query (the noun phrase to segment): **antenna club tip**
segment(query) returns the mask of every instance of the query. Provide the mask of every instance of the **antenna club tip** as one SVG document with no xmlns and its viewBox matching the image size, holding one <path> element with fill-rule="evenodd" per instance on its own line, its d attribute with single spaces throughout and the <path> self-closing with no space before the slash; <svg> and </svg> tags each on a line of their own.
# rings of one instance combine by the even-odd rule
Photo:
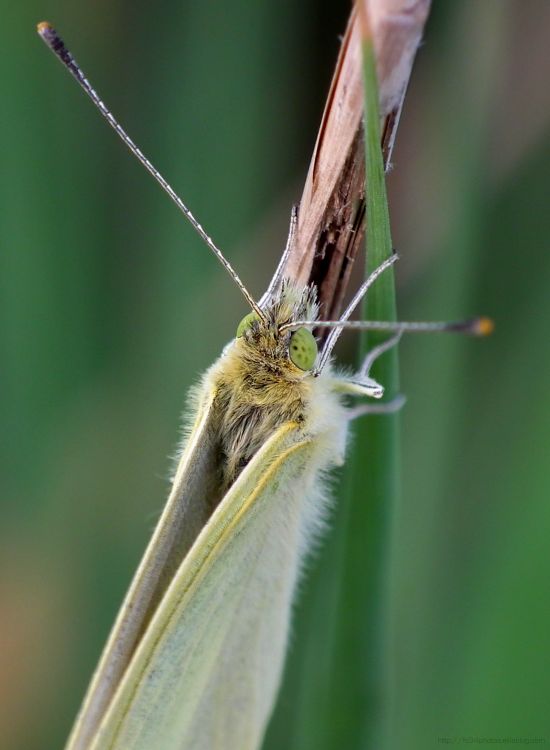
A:
<svg viewBox="0 0 550 750">
<path fill-rule="evenodd" d="M 485 317 L 481 317 L 473 321 L 472 331 L 474 335 L 481 336 L 487 336 L 492 334 L 494 330 L 495 326 L 494 322 L 491 318 Z"/>
<path fill-rule="evenodd" d="M 45 21 L 42 21 L 37 24 L 37 30 L 38 34 L 42 36 L 46 34 L 50 33 L 53 31 L 53 27 L 49 22 Z"/>
</svg>

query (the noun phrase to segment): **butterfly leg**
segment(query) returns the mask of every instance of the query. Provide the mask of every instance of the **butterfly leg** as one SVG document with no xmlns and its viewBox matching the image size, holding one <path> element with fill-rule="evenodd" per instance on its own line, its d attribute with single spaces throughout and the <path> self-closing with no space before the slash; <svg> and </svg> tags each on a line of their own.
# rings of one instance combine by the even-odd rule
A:
<svg viewBox="0 0 550 750">
<path fill-rule="evenodd" d="M 298 205 L 293 205 L 291 215 L 289 230 L 286 245 L 274 275 L 266 291 L 258 303 L 262 309 L 280 289 L 285 272 L 287 262 L 294 246 L 298 217 Z"/>
<path fill-rule="evenodd" d="M 375 361 L 384 353 L 395 346 L 399 341 L 401 337 L 401 331 L 381 344 L 373 348 L 366 356 L 360 369 L 355 374 L 350 377 L 340 379 L 335 385 L 335 390 L 350 396 L 365 396 L 373 398 L 382 398 L 384 391 L 383 387 L 369 376 L 370 369 Z M 390 404 L 385 404 L 373 408 L 372 413 L 383 413 L 382 409 Z"/>
<path fill-rule="evenodd" d="M 402 394 L 400 394 L 388 402 L 380 404 L 363 404 L 348 410 L 348 415 L 349 421 L 351 421 L 362 416 L 372 414 L 390 414 L 395 413 L 401 409 L 406 401 L 406 397 Z"/>
<path fill-rule="evenodd" d="M 398 344 L 402 336 L 402 332 L 399 332 L 368 352 L 359 371 L 359 375 L 363 377 L 368 377 L 373 364 L 381 355 Z"/>
</svg>

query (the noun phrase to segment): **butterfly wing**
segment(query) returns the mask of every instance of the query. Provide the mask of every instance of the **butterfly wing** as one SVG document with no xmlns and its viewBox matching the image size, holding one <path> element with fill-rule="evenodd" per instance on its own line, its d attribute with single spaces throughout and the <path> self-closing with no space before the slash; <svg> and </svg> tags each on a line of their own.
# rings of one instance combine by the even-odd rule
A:
<svg viewBox="0 0 550 750">
<path fill-rule="evenodd" d="M 199 397 L 195 421 L 180 459 L 167 503 L 133 580 L 112 630 L 67 745 L 67 750 L 80 750 L 88 747 L 107 708 L 132 655 L 173 575 L 210 515 L 218 499 L 216 495 L 217 458 L 213 414 L 214 390 L 205 382 Z"/>
<path fill-rule="evenodd" d="M 274 702 L 282 668 L 293 591 L 299 565 L 300 525 L 306 494 L 315 491 L 315 442 L 305 439 L 294 423 L 287 423 L 268 439 L 222 500 L 178 570 L 139 645 L 91 747 L 95 750 L 140 750 L 161 749 L 196 750 L 257 748 Z"/>
</svg>

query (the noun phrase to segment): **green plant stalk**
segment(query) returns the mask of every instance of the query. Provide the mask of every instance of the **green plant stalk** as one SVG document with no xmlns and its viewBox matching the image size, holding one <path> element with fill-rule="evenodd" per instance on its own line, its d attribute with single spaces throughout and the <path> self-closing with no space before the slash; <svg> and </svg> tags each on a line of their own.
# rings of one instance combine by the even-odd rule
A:
<svg viewBox="0 0 550 750">
<path fill-rule="evenodd" d="M 357 488 L 352 507 L 363 513 L 365 537 L 363 549 L 364 591 L 363 607 L 365 640 L 364 645 L 363 684 L 366 703 L 365 724 L 363 729 L 364 745 L 378 746 L 377 736 L 384 709 L 388 704 L 390 687 L 385 652 L 387 645 L 385 624 L 387 581 L 389 562 L 391 523 L 399 500 L 400 482 L 399 449 L 399 414 L 374 415 L 363 420 L 358 426 L 357 447 L 354 458 L 353 480 Z M 366 211 L 366 274 L 370 272 L 393 253 L 383 159 L 381 149 L 379 102 L 375 55 L 372 42 L 364 42 L 363 49 L 365 100 Z M 369 292 L 363 306 L 363 317 L 372 320 L 380 319 L 392 321 L 397 319 L 394 268 L 385 272 Z M 397 396 L 399 388 L 398 351 L 394 347 L 373 365 L 372 376 L 385 386 L 385 400 L 389 401 Z M 360 343 L 361 356 L 380 340 L 380 334 L 366 334 Z M 365 502 L 360 503 L 361 488 Z"/>
<path fill-rule="evenodd" d="M 398 443 L 398 414 L 368 416 L 358 421 L 346 495 L 342 540 L 344 552 L 343 581 L 339 607 L 341 615 L 337 634 L 335 660 L 339 677 L 339 721 L 333 732 L 331 747 L 375 748 L 387 690 L 384 650 L 385 575 L 389 540 L 390 521 L 398 498 L 399 476 Z M 366 214 L 367 275 L 393 253 L 380 136 L 378 93 L 374 52 L 370 41 L 363 44 L 365 99 Z M 372 320 L 396 320 L 396 309 L 393 270 L 389 268 L 369 291 L 363 306 L 362 318 Z M 376 362 L 370 374 L 385 387 L 385 401 L 390 401 L 399 392 L 397 349 L 391 349 Z M 382 339 L 380 334 L 363 335 L 360 344 L 360 358 Z"/>
<path fill-rule="evenodd" d="M 292 750 L 333 750 L 375 747 L 372 743 L 374 716 L 379 713 L 381 677 L 379 625 L 383 608 L 381 592 L 381 569 L 386 547 L 388 517 L 397 496 L 397 419 L 395 415 L 365 417 L 357 421 L 350 470 L 343 479 L 344 486 L 335 509 L 333 533 L 324 546 L 308 589 L 308 601 L 301 603 L 305 624 L 299 619 L 302 653 L 291 652 L 287 668 L 292 674 L 292 693 L 286 695 L 285 722 L 278 715 L 265 744 L 265 750 L 284 746 Z M 379 265 L 392 251 L 380 138 L 377 83 L 372 49 L 365 49 L 365 78 L 366 98 L 365 137 L 367 200 L 367 273 Z M 391 320 L 395 319 L 395 299 L 393 273 L 389 268 L 372 288 L 362 314 L 364 318 Z M 385 353 L 373 369 L 373 374 L 386 388 L 386 400 L 391 400 L 398 390 L 396 352 Z M 361 339 L 361 357 L 381 336 L 370 335 Z"/>
</svg>

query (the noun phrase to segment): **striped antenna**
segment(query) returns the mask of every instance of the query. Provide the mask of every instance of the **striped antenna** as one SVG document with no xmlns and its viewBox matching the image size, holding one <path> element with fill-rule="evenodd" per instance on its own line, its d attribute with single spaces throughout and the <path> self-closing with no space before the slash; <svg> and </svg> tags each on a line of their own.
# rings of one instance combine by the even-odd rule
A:
<svg viewBox="0 0 550 750">
<path fill-rule="evenodd" d="M 284 325 L 281 329 L 295 328 L 297 326 L 307 326 L 336 329 L 350 329 L 372 331 L 406 333 L 418 333 L 453 332 L 478 336 L 490 335 L 494 329 L 494 322 L 490 318 L 482 316 L 462 321 L 409 322 L 389 321 L 354 321 L 346 320 L 332 321 L 300 320 Z"/>
<path fill-rule="evenodd" d="M 263 312 L 246 288 L 236 272 L 223 254 L 170 185 L 137 146 L 120 125 L 89 82 L 81 69 L 59 35 L 49 23 L 42 22 L 37 25 L 38 33 L 45 43 L 68 70 L 92 101 L 101 114 L 121 139 L 130 151 L 147 170 L 167 194 L 190 223 L 198 234 L 214 254 L 238 287 L 250 306 L 261 320 L 266 320 Z"/>
<path fill-rule="evenodd" d="M 462 321 L 411 322 L 391 321 L 353 321 L 349 318 L 369 289 L 382 273 L 391 267 L 398 258 L 396 252 L 385 260 L 368 276 L 354 296 L 339 320 L 294 320 L 281 326 L 280 332 L 304 326 L 316 328 L 332 329 L 322 350 L 313 374 L 317 376 L 322 370 L 327 362 L 339 336 L 344 329 L 349 329 L 395 333 L 400 337 L 402 333 L 420 333 L 453 332 L 478 336 L 490 335 L 494 329 L 494 323 L 489 317 L 478 317 Z M 377 355 L 386 350 L 388 344 L 384 343 L 371 352 Z M 395 336 L 391 345 L 397 342 Z M 367 361 L 372 362 L 372 358 L 367 357 Z"/>
</svg>

